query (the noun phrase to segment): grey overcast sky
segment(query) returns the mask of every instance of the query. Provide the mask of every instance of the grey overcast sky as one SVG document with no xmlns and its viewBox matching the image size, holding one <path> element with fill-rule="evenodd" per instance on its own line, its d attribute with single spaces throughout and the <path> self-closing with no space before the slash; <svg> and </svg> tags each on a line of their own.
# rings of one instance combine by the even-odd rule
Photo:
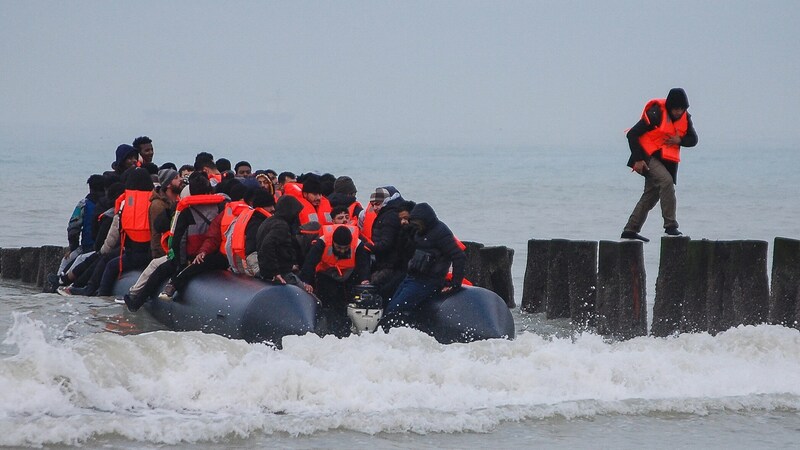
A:
<svg viewBox="0 0 800 450">
<path fill-rule="evenodd" d="M 423 146 L 494 147 L 513 146 L 587 148 L 623 145 L 622 133 L 637 120 L 645 101 L 680 85 L 686 89 L 701 143 L 723 149 L 728 145 L 755 149 L 796 149 L 800 134 L 794 111 L 800 102 L 800 1 L 245 1 L 0 1 L 0 146 L 71 141 L 114 144 L 147 133 L 159 143 L 236 147 L 291 146 Z"/>
</svg>

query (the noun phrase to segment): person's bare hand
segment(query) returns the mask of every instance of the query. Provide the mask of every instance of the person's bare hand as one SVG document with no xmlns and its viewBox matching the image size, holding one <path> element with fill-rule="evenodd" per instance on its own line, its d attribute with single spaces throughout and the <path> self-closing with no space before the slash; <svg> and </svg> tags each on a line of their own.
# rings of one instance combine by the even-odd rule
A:
<svg viewBox="0 0 800 450">
<path fill-rule="evenodd" d="M 636 161 L 633 166 L 633 170 L 638 173 L 643 175 L 649 171 L 649 168 L 647 164 L 644 160 L 639 160 L 641 161 Z"/>
<path fill-rule="evenodd" d="M 201 252 L 195 257 L 192 263 L 193 264 L 199 264 L 203 262 L 206 255 L 204 252 Z"/>
<path fill-rule="evenodd" d="M 669 145 L 679 145 L 681 141 L 681 139 L 679 135 L 673 135 L 666 139 L 665 143 Z"/>
</svg>

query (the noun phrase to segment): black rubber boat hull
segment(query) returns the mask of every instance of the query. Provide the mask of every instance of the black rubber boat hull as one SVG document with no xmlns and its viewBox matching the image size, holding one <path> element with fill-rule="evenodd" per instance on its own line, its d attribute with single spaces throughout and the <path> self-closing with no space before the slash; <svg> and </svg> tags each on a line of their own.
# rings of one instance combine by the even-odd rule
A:
<svg viewBox="0 0 800 450">
<path fill-rule="evenodd" d="M 182 292 L 178 293 L 174 301 L 163 301 L 152 297 L 143 307 L 158 321 L 175 331 L 200 331 L 252 342 L 270 342 L 280 347 L 283 336 L 311 333 L 326 334 L 327 330 L 317 329 L 317 299 L 293 285 L 274 285 L 258 279 L 235 275 L 227 271 L 215 271 L 195 276 Z M 419 328 L 443 343 L 466 342 L 496 338 L 514 339 L 515 335 L 513 316 L 504 301 L 495 293 L 479 287 L 466 287 L 454 294 L 438 297 L 425 304 L 416 317 Z M 125 272 L 115 285 L 114 295 L 121 298 L 138 278 L 140 271 Z"/>
</svg>

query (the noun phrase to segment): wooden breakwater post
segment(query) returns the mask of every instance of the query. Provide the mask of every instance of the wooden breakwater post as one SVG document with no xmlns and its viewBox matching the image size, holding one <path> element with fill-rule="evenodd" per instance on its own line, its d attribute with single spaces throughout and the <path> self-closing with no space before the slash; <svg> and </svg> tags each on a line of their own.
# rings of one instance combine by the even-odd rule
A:
<svg viewBox="0 0 800 450">
<path fill-rule="evenodd" d="M 530 239 L 527 244 L 527 259 L 523 285 L 523 291 L 521 303 L 521 310 L 530 313 L 539 313 L 544 311 L 545 300 L 547 296 L 548 263 L 549 259 L 550 244 L 550 240 Z"/>
<path fill-rule="evenodd" d="M 465 277 L 476 286 L 484 287 L 498 294 L 510 309 L 515 307 L 513 280 L 511 270 L 513 262 L 514 250 L 504 246 L 486 246 L 480 243 L 464 241 L 466 258 Z"/>
<path fill-rule="evenodd" d="M 569 287 L 569 260 L 568 256 L 569 248 L 569 241 L 564 239 L 552 239 L 550 243 L 548 255 L 546 294 L 544 309 L 547 319 L 567 318 L 571 317 L 570 310 Z"/>
<path fill-rule="evenodd" d="M 523 288 L 522 309 L 526 312 L 545 312 L 547 319 L 570 318 L 577 327 L 585 329 L 593 324 L 596 301 L 597 283 L 597 241 L 575 241 L 562 239 L 544 240 L 533 239 L 528 241 L 528 255 Z"/>
<path fill-rule="evenodd" d="M 655 300 L 653 310 L 653 321 L 651 327 L 651 335 L 663 337 L 679 332 L 683 314 L 683 307 L 685 303 L 685 288 L 687 284 L 687 258 L 690 239 L 686 237 L 662 237 L 659 267 L 655 291 Z"/>
<path fill-rule="evenodd" d="M 47 274 L 56 273 L 66 250 L 63 246 L 43 246 L 39 247 L 5 248 L 0 249 L 0 276 L 4 279 L 17 279 L 25 283 L 29 283 L 44 287 L 46 282 Z"/>
<path fill-rule="evenodd" d="M 593 241 L 569 241 L 568 268 L 569 274 L 568 278 L 570 315 L 574 324 L 579 328 L 584 330 L 595 325 L 595 314 L 597 294 L 597 281 L 598 243 Z"/>
<path fill-rule="evenodd" d="M 769 319 L 770 323 L 789 327 L 800 328 L 800 240 L 776 237 L 774 241 L 770 301 L 770 314 Z"/>
<path fill-rule="evenodd" d="M 20 248 L 2 248 L 0 251 L 0 267 L 2 270 L 2 279 L 20 279 Z"/>
<path fill-rule="evenodd" d="M 768 245 L 766 241 L 740 240 L 742 241 L 713 241 L 709 258 L 707 306 L 708 332 L 717 333 L 739 325 L 752 325 L 768 322 L 769 290 L 767 271 L 767 255 Z"/>
<path fill-rule="evenodd" d="M 766 266 L 767 243 L 763 241 L 692 241 L 686 237 L 663 237 L 661 243 L 661 253 L 653 312 L 652 335 L 662 337 L 681 332 L 707 332 L 716 333 L 741 324 L 750 325 L 767 322 L 769 291 Z"/>
<path fill-rule="evenodd" d="M 710 262 L 713 246 L 713 241 L 705 240 L 692 240 L 688 242 L 685 264 L 685 271 L 686 275 L 681 312 L 680 332 L 703 332 L 708 330 L 708 320 L 707 311 Z"/>
<path fill-rule="evenodd" d="M 22 247 L 19 254 L 20 276 L 21 281 L 25 283 L 35 283 L 38 273 L 40 258 L 39 259 L 40 249 L 37 247 Z"/>
<path fill-rule="evenodd" d="M 599 241 L 596 319 L 597 330 L 601 334 L 610 335 L 621 338 L 630 338 L 647 335 L 646 280 L 646 275 L 642 242 L 636 241 Z"/>
</svg>

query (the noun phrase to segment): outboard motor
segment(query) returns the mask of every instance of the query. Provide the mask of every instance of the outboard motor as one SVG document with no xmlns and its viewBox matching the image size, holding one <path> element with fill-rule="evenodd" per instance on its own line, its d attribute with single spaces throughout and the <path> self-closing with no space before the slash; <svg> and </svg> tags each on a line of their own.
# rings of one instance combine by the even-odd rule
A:
<svg viewBox="0 0 800 450">
<path fill-rule="evenodd" d="M 351 322 L 351 331 L 356 334 L 367 331 L 371 333 L 375 331 L 379 322 L 383 315 L 383 299 L 378 293 L 377 287 L 373 285 L 357 285 L 352 287 L 353 295 L 352 302 L 347 305 L 347 314 Z"/>
</svg>

